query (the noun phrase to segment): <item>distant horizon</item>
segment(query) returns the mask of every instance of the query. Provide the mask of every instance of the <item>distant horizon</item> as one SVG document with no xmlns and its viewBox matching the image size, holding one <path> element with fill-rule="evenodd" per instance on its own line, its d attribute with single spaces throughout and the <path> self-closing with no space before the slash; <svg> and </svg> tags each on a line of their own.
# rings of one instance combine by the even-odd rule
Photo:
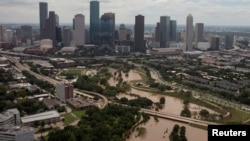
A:
<svg viewBox="0 0 250 141">
<path fill-rule="evenodd" d="M 11 24 L 20 25 L 31 25 L 31 24 L 35 25 L 39 25 L 39 23 L 31 23 L 33 22 L 29 23 L 24 23 L 18 22 L 20 23 L 16 22 L 3 22 L 1 23 L 0 24 L 1 25 Z M 215 26 L 230 27 L 250 27 L 250 25 L 206 25 L 204 22 L 204 26 Z M 117 22 L 115 25 L 125 24 L 125 26 L 128 25 L 134 25 L 134 23 L 121 23 L 117 24 Z M 68 23 L 64 22 L 66 23 L 59 23 L 60 27 L 62 25 L 68 25 L 72 24 L 73 26 L 73 23 Z M 184 24 L 178 24 L 177 22 L 177 26 L 187 26 Z M 149 25 L 156 26 L 156 24 L 149 24 L 145 23 L 145 25 Z M 85 23 L 85 25 L 89 25 L 91 23 Z M 195 26 L 196 23 L 192 24 Z"/>
<path fill-rule="evenodd" d="M 250 24 L 250 19 L 248 18 L 250 14 L 249 8 L 250 2 L 246 0 L 177 0 L 172 1 L 168 0 L 146 0 L 142 1 L 138 0 L 128 0 L 124 1 L 114 0 L 100 0 L 99 14 L 100 18 L 103 13 L 110 12 L 115 13 L 115 19 L 117 23 L 127 23 L 134 24 L 135 16 L 140 14 L 144 16 L 146 25 L 153 25 L 160 21 L 160 16 L 170 16 L 171 20 L 176 20 L 178 25 L 185 25 L 187 15 L 192 13 L 193 19 L 193 23 L 203 23 L 209 26 L 243 26 L 248 27 Z M 4 0 L 0 0 L 0 16 L 1 22 L 6 23 L 20 23 L 19 21 L 25 24 L 31 24 L 39 22 L 39 4 L 40 0 L 18 0 L 14 1 Z M 85 22 L 89 24 L 90 14 L 90 0 L 83 0 L 79 2 L 79 0 L 60 0 L 60 2 L 53 0 L 42 0 L 48 3 L 48 11 L 55 11 L 59 18 L 60 23 L 71 23 L 71 22 L 76 14 L 83 14 L 85 17 Z"/>
</svg>

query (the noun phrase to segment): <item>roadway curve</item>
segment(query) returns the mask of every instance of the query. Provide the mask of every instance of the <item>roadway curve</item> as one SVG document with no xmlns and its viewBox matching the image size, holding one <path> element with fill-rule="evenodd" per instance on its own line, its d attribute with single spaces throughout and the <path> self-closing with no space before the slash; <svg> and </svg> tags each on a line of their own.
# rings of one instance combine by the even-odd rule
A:
<svg viewBox="0 0 250 141">
<path fill-rule="evenodd" d="M 27 71 L 38 79 L 40 79 L 48 82 L 55 86 L 56 86 L 57 83 L 61 81 L 58 81 L 49 77 L 36 73 L 32 71 L 27 67 L 23 65 L 20 63 L 18 62 L 20 61 L 10 56 L 5 55 L 1 55 L 5 57 L 10 61 L 15 64 L 17 68 L 19 68 L 22 72 L 22 70 L 26 70 Z M 86 96 L 87 95 L 86 93 L 93 95 L 99 96 L 100 97 L 104 100 L 104 104 L 99 108 L 103 109 L 108 103 L 108 99 L 104 96 L 98 93 L 93 92 L 89 91 L 77 90 L 75 88 L 74 92 L 79 94 L 82 95 Z"/>
</svg>

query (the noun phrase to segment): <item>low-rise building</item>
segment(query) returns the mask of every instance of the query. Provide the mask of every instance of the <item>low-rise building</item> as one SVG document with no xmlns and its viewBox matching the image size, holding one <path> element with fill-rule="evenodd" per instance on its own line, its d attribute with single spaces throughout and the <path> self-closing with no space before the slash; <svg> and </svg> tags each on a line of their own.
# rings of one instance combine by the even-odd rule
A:
<svg viewBox="0 0 250 141">
<path fill-rule="evenodd" d="M 6 126 L 8 125 L 12 125 L 17 126 L 15 125 L 20 125 L 20 114 L 18 110 L 19 109 L 13 108 L 15 109 L 10 109 L 2 113 L 0 113 L 0 127 Z"/>
<path fill-rule="evenodd" d="M 89 108 L 94 106 L 94 103 L 82 98 L 73 98 L 66 100 L 67 103 L 75 109 L 77 110 L 81 110 Z"/>
<path fill-rule="evenodd" d="M 9 126 L 5 127 L 0 127 L 0 141 L 34 141 L 35 139 L 34 135 L 34 131 L 33 128 L 29 127 L 21 126 Z"/>
<path fill-rule="evenodd" d="M 42 123 L 42 122 L 46 124 L 51 123 L 55 123 L 61 121 L 60 115 L 59 114 L 56 110 L 52 110 L 52 111 L 45 112 L 33 115 L 21 117 L 21 121 L 22 125 L 29 126 L 35 126 L 36 122 L 38 123 Z"/>
</svg>

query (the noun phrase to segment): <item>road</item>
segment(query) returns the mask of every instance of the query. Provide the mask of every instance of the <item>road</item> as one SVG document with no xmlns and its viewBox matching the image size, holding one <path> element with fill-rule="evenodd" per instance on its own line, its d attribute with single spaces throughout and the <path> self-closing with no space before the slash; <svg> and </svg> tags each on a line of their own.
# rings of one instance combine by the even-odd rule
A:
<svg viewBox="0 0 250 141">
<path fill-rule="evenodd" d="M 61 81 L 58 81 L 49 77 L 36 73 L 30 70 L 29 67 L 25 66 L 19 62 L 20 61 L 10 56 L 5 55 L 1 55 L 3 56 L 7 58 L 7 59 L 13 63 L 15 63 L 16 67 L 22 71 L 22 70 L 26 70 L 27 71 L 38 79 L 40 79 L 44 81 L 46 81 L 55 86 L 57 86 L 55 85 Z M 75 88 L 74 92 L 84 96 L 88 95 L 89 97 L 93 97 L 89 95 L 88 94 L 94 95 L 95 95 L 102 98 L 104 102 L 104 104 L 99 108 L 103 109 L 108 103 L 108 99 L 104 96 L 100 94 L 93 92 L 88 91 L 84 91 L 76 90 Z M 87 94 L 85 93 L 89 93 Z"/>
<path fill-rule="evenodd" d="M 142 112 L 152 115 L 169 119 L 183 122 L 190 123 L 194 123 L 199 125 L 206 126 L 209 124 L 218 124 L 216 123 L 215 123 L 199 120 L 191 118 L 183 117 L 176 115 L 166 113 L 162 112 L 158 112 L 153 110 L 145 109 L 141 109 L 141 113 Z M 25 70 L 32 74 L 33 75 L 37 78 L 48 82 L 54 85 L 56 85 L 59 81 L 53 79 L 49 77 L 39 74 L 36 73 L 30 70 L 29 67 L 25 66 L 18 62 L 20 61 L 10 56 L 4 55 L 2 56 L 4 56 L 10 60 L 11 62 L 15 63 L 16 67 L 20 69 L 21 70 Z M 104 104 L 100 107 L 101 109 L 105 107 L 108 103 L 108 99 L 104 96 L 100 94 L 94 92 L 79 90 L 75 90 L 73 91 L 79 94 L 86 95 L 86 93 L 88 94 L 95 95 L 102 98 L 104 100 Z M 160 80 L 163 82 L 164 82 L 163 80 L 159 79 Z"/>
<path fill-rule="evenodd" d="M 159 117 L 173 120 L 187 123 L 191 124 L 195 124 L 203 126 L 214 125 L 221 125 L 218 123 L 205 121 L 192 118 L 184 117 L 177 115 L 167 113 L 163 112 L 154 111 L 154 110 L 145 109 L 141 108 L 141 112 L 151 115 Z"/>
<path fill-rule="evenodd" d="M 176 84 L 174 85 L 171 83 L 166 81 L 161 77 L 160 76 L 159 72 L 151 68 L 150 67 L 151 76 L 153 73 L 154 77 L 153 78 L 160 83 L 177 88 L 179 89 L 177 90 L 187 89 L 185 90 L 191 91 L 193 95 L 194 95 L 198 98 L 202 100 L 205 100 L 214 102 L 219 104 L 223 104 L 225 106 L 231 107 L 235 109 L 243 111 L 250 112 L 250 106 L 242 104 L 241 104 L 224 99 L 220 98 L 204 92 L 202 92 L 188 88 L 187 86 L 184 86 L 180 84 Z"/>
</svg>

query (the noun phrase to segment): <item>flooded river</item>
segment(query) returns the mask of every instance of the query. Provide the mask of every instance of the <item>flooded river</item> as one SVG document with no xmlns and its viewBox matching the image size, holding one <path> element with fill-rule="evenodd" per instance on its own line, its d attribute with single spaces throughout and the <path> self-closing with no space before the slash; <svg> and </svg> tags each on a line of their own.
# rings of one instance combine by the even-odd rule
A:
<svg viewBox="0 0 250 141">
<path fill-rule="evenodd" d="M 169 135 L 174 125 L 177 124 L 181 126 L 185 126 L 186 128 L 186 134 L 188 141 L 207 141 L 207 131 L 190 126 L 187 124 L 170 120 L 159 118 L 158 117 L 158 122 L 153 118 L 155 117 L 151 117 L 149 121 L 145 124 L 139 126 L 146 128 L 146 133 L 143 135 L 138 137 L 136 131 L 131 134 L 130 138 L 126 141 L 169 141 Z M 132 88 L 130 92 L 130 93 L 135 94 L 142 97 L 146 97 L 154 102 L 159 102 L 161 97 L 165 97 L 165 103 L 160 111 L 173 114 L 180 115 L 180 114 L 184 107 L 183 100 L 177 98 L 164 95 L 154 94 L 136 89 Z M 122 72 L 122 77 L 124 81 L 128 81 L 141 80 L 141 79 L 140 75 L 135 71 L 133 70 L 129 71 L 129 72 L 127 76 L 123 73 Z M 189 103 L 189 109 L 192 113 L 196 112 L 197 113 L 202 109 L 206 109 L 211 113 L 215 113 L 214 111 L 198 105 Z M 135 99 L 138 97 L 125 94 L 120 94 L 116 96 L 119 98 L 125 97 L 129 99 Z M 109 81 L 108 81 L 110 85 L 115 86 L 117 83 L 113 76 Z M 109 69 L 112 74 L 117 70 L 113 69 Z M 164 133 L 167 129 L 169 133 Z"/>
<path fill-rule="evenodd" d="M 196 128 L 184 123 L 160 118 L 159 117 L 157 122 L 154 118 L 154 117 L 151 116 L 150 120 L 145 124 L 140 125 L 139 127 L 143 127 L 146 129 L 146 133 L 144 135 L 138 136 L 138 132 L 136 131 L 133 132 L 130 137 L 125 141 L 170 141 L 169 138 L 169 136 L 175 124 L 177 124 L 180 126 L 185 126 L 186 128 L 186 136 L 188 141 L 207 141 L 207 132 L 208 131 L 197 128 Z M 167 133 L 165 132 L 166 130 L 167 132 Z"/>
</svg>

